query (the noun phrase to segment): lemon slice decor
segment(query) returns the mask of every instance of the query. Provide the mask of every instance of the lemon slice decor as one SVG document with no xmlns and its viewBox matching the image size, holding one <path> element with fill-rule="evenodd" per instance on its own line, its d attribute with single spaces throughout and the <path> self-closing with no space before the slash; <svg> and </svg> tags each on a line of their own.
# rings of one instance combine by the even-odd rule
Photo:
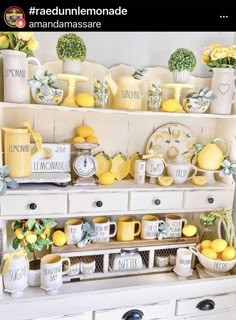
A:
<svg viewBox="0 0 236 320">
<path fill-rule="evenodd" d="M 130 170 L 130 161 L 128 158 L 128 157 L 121 153 L 120 153 L 112 159 L 112 167 L 111 171 L 116 179 L 118 180 L 122 180 L 123 179 L 129 174 Z"/>
<path fill-rule="evenodd" d="M 167 176 L 159 176 L 158 178 L 157 176 L 157 181 L 160 186 L 168 187 L 169 186 L 173 183 L 173 177 Z"/>
<path fill-rule="evenodd" d="M 194 236 L 197 232 L 197 227 L 195 225 L 187 224 L 183 227 L 182 232 L 185 237 L 190 237 Z"/>
<path fill-rule="evenodd" d="M 193 176 L 192 179 L 192 183 L 197 186 L 204 186 L 206 184 L 207 180 L 207 176 Z"/>
<path fill-rule="evenodd" d="M 143 158 L 142 154 L 141 154 L 138 152 L 136 152 L 130 159 L 130 173 L 133 178 L 135 177 L 135 161 L 138 160 L 143 160 Z"/>
<path fill-rule="evenodd" d="M 97 164 L 97 170 L 95 174 L 98 178 L 102 173 L 105 173 L 111 171 L 112 165 L 112 161 L 110 157 L 104 151 L 102 152 L 97 154 L 95 157 Z"/>
</svg>

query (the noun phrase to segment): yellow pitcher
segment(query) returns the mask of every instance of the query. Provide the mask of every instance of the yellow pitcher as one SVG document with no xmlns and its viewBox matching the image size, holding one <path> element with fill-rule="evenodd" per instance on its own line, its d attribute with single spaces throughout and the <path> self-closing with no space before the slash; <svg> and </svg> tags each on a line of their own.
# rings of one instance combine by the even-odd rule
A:
<svg viewBox="0 0 236 320">
<path fill-rule="evenodd" d="M 42 150 L 42 139 L 39 133 L 31 129 L 29 123 L 26 119 L 24 122 L 23 120 L 24 127 L 14 128 L 8 128 L 4 127 L 1 129 L 5 132 L 4 137 L 4 158 L 5 164 L 9 165 L 10 171 L 8 176 L 15 177 L 26 177 L 31 175 L 31 159 L 34 155 Z M 30 141 L 30 135 L 35 140 L 36 148 L 33 152 L 31 152 Z"/>
</svg>

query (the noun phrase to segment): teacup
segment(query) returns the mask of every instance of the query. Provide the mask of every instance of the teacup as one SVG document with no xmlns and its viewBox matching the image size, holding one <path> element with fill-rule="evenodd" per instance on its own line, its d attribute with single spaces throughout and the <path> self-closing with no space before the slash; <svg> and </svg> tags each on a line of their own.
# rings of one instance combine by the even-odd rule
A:
<svg viewBox="0 0 236 320">
<path fill-rule="evenodd" d="M 168 163 L 167 166 L 167 170 L 168 176 L 172 176 L 173 178 L 173 183 L 176 184 L 182 184 L 189 180 L 194 176 L 197 174 L 197 169 L 194 165 L 190 165 L 192 164 L 187 162 L 185 163 Z M 189 177 L 189 174 L 193 169 L 194 171 Z"/>
</svg>

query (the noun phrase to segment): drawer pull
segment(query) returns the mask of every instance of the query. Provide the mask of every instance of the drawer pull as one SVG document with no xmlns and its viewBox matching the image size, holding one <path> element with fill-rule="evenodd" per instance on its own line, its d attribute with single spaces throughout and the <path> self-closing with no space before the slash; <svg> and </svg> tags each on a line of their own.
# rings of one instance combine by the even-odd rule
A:
<svg viewBox="0 0 236 320">
<path fill-rule="evenodd" d="M 103 202 L 101 201 L 97 201 L 96 204 L 97 207 L 102 207 L 103 206 Z"/>
<path fill-rule="evenodd" d="M 201 301 L 197 304 L 196 308 L 197 308 L 202 311 L 208 311 L 213 310 L 215 306 L 215 302 L 213 300 L 209 299 L 206 299 Z"/>
<path fill-rule="evenodd" d="M 208 203 L 210 204 L 214 203 L 214 198 L 210 197 L 212 198 L 208 198 Z"/>
<path fill-rule="evenodd" d="M 127 320 L 140 320 L 142 319 L 144 315 L 142 311 L 138 310 L 131 310 L 129 311 L 122 316 L 122 319 Z"/>
<path fill-rule="evenodd" d="M 30 202 L 29 207 L 31 210 L 35 210 L 37 207 L 36 203 L 31 203 Z"/>
<path fill-rule="evenodd" d="M 155 201 L 155 205 L 160 205 L 161 201 L 160 199 L 156 199 Z"/>
</svg>

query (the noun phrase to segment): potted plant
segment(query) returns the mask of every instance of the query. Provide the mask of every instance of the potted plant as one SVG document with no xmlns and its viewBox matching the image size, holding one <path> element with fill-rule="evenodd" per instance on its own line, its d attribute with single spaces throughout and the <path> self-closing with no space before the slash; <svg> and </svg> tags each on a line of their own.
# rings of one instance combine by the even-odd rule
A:
<svg viewBox="0 0 236 320">
<path fill-rule="evenodd" d="M 183 107 L 186 112 L 193 113 L 201 113 L 205 112 L 209 108 L 211 100 L 215 99 L 216 97 L 211 89 L 210 91 L 208 87 L 204 87 L 200 89 L 199 93 L 195 92 L 189 93 L 183 101 Z"/>
<path fill-rule="evenodd" d="M 174 81 L 178 83 L 184 83 L 188 80 L 189 72 L 192 72 L 196 66 L 196 58 L 194 54 L 191 50 L 183 48 L 178 48 L 177 50 L 172 53 L 168 61 L 168 69 L 172 72 L 173 72 Z"/>
<path fill-rule="evenodd" d="M 39 71 L 37 71 L 34 75 L 33 79 L 32 79 L 28 81 L 29 85 L 31 88 L 32 95 L 35 101 L 40 104 L 51 104 L 55 105 L 59 104 L 62 100 L 63 96 L 63 90 L 59 89 L 57 85 L 56 84 L 56 76 L 48 70 L 43 71 L 45 72 Z"/>
<path fill-rule="evenodd" d="M 18 247 L 24 248 L 28 253 L 33 253 L 33 260 L 30 260 L 29 265 L 29 286 L 40 286 L 40 259 L 37 259 L 37 251 L 42 251 L 46 245 L 47 249 L 52 242 L 50 238 L 50 234 L 51 228 L 55 227 L 57 223 L 53 219 L 49 218 L 42 218 L 40 219 L 29 219 L 15 220 L 12 224 L 12 230 L 14 231 L 15 237 L 13 238 L 12 245 L 13 249 L 18 249 Z"/>
<path fill-rule="evenodd" d="M 70 33 L 63 35 L 58 39 L 56 48 L 57 54 L 59 59 L 63 61 L 63 73 L 74 74 L 80 74 L 80 62 L 82 62 L 85 60 L 87 51 L 86 46 L 83 40 L 78 34 L 73 33 Z"/>
</svg>

